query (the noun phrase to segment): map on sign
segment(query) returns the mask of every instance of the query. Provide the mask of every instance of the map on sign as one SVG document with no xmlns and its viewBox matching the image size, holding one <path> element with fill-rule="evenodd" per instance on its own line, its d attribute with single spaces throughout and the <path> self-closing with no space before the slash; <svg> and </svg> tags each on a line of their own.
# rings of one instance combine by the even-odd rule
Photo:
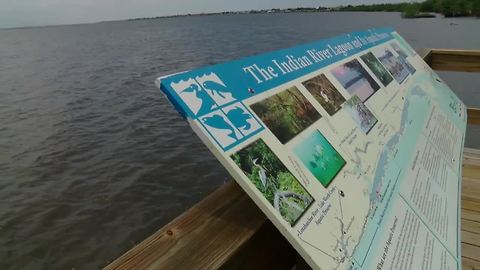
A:
<svg viewBox="0 0 480 270">
<path fill-rule="evenodd" d="M 466 108 L 460 100 L 394 29 L 382 28 L 358 32 L 244 59 L 159 78 L 159 86 L 174 106 L 187 120 L 193 129 L 258 206 L 310 265 L 313 269 L 460 269 L 459 199 L 462 154 L 466 127 Z"/>
</svg>

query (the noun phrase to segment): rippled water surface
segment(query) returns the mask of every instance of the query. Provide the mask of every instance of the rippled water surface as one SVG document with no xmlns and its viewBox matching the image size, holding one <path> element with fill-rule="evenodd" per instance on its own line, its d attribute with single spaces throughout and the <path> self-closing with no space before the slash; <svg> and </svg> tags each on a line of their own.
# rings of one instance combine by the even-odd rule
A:
<svg viewBox="0 0 480 270">
<path fill-rule="evenodd" d="M 480 19 L 430 19 L 404 20 L 396 13 L 310 13 L 301 14 L 229 15 L 162 19 L 146 21 L 112 22 L 82 25 L 0 30 L 0 269 L 95 269 L 104 266 L 229 179 L 228 175 L 154 86 L 154 79 L 158 76 L 291 46 L 365 28 L 393 26 L 416 48 L 428 47 L 480 49 Z M 480 107 L 480 92 L 474 93 L 480 82 L 479 75 L 456 73 L 440 73 L 468 104 Z M 471 130 L 466 145 L 479 147 L 478 130 Z"/>
</svg>

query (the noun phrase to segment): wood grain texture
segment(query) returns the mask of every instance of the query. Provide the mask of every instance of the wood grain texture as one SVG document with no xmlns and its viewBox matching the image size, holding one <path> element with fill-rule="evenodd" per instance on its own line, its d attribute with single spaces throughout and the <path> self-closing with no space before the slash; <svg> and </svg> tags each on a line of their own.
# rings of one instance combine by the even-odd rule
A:
<svg viewBox="0 0 480 270">
<path fill-rule="evenodd" d="M 210 195 L 199 203 L 145 240 L 109 265 L 104 269 L 216 269 L 225 264 L 240 247 L 252 238 L 265 222 L 266 218 L 235 182 L 229 182 Z"/>
<path fill-rule="evenodd" d="M 478 235 L 480 235 L 480 223 L 468 220 L 462 219 L 461 222 L 462 232 L 469 232 L 474 233 Z"/>
<path fill-rule="evenodd" d="M 461 247 L 462 245 L 462 257 L 465 258 L 476 261 L 478 261 L 478 259 L 480 252 L 480 246 L 470 244 L 462 242 Z"/>
<path fill-rule="evenodd" d="M 471 125 L 480 125 L 480 108 L 471 108 L 471 107 L 467 109 L 467 123 Z"/>
<path fill-rule="evenodd" d="M 432 49 L 429 55 L 426 55 L 426 62 L 435 70 L 453 71 L 470 72 L 480 72 L 480 50 L 463 50 L 441 49 Z"/>
<path fill-rule="evenodd" d="M 480 270 L 480 262 L 467 258 L 462 258 L 462 269 L 465 270 Z"/>
<path fill-rule="evenodd" d="M 462 258 L 462 269 L 476 269 L 480 270 L 480 172 L 480 150 L 476 149 L 466 148 L 464 150 L 463 171 L 461 209 L 462 207 L 461 224 Z"/>
<path fill-rule="evenodd" d="M 473 201 L 463 197 L 463 193 L 462 196 L 462 209 L 476 211 L 480 211 L 480 202 L 473 200 Z M 479 198 L 475 198 L 473 199 L 477 199 Z"/>
</svg>

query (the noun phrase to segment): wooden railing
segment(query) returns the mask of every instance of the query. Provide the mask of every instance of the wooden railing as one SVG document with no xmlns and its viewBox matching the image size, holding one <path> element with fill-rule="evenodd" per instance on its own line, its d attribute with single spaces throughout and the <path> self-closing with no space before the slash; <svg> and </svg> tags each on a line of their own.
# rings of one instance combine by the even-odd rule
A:
<svg viewBox="0 0 480 270">
<path fill-rule="evenodd" d="M 261 211 L 234 181 L 230 181 L 208 196 L 200 202 L 104 268 L 107 269 L 230 269 L 290 269 L 297 263 L 297 269 L 308 269 L 308 267 L 273 225 L 269 222 Z M 468 270 L 480 265 L 480 150 L 465 149 L 464 170 L 464 182 L 469 184 L 469 189 L 462 193 L 469 194 L 467 199 L 462 196 L 462 215 L 467 213 L 469 219 L 462 219 L 462 244 L 463 264 Z M 431 49 L 423 52 L 424 59 L 433 69 L 472 72 L 480 72 L 480 51 L 448 50 Z M 480 109 L 468 108 L 468 123 L 480 125 Z M 468 226 L 469 230 L 463 230 L 463 226 Z"/>
<path fill-rule="evenodd" d="M 424 59 L 434 70 L 447 71 L 474 72 L 480 72 L 480 51 L 476 50 L 472 50 L 432 49 L 428 49 L 423 52 L 421 52 Z"/>
<path fill-rule="evenodd" d="M 434 49 L 425 49 L 418 52 L 433 70 L 449 71 L 472 72 L 480 72 L 480 50 L 468 50 Z M 480 125 L 480 108 L 468 108 L 467 114 L 468 116 L 468 124 Z"/>
</svg>

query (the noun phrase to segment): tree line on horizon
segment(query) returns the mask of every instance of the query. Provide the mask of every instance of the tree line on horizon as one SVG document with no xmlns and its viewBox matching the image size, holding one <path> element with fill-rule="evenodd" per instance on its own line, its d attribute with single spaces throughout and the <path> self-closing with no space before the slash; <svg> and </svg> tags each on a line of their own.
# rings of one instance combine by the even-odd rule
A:
<svg viewBox="0 0 480 270">
<path fill-rule="evenodd" d="M 480 17 L 480 0 L 427 0 L 422 2 L 409 2 L 390 4 L 380 4 L 362 5 L 352 6 L 354 5 L 343 6 L 338 9 L 341 11 L 379 11 L 402 12 L 404 17 L 415 17 L 420 14 L 425 13 L 439 13 L 447 17 L 474 16 Z"/>
</svg>

